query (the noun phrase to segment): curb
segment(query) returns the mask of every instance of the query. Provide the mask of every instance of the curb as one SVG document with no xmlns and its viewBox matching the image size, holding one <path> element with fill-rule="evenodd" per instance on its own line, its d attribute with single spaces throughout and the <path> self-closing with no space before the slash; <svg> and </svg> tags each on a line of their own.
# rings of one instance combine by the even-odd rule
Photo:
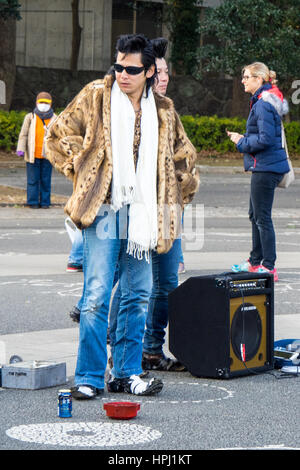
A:
<svg viewBox="0 0 300 470">
<path fill-rule="evenodd" d="M 7 207 L 24 208 L 28 208 L 27 204 L 19 203 L 0 203 L 0 207 Z M 67 204 L 65 203 L 55 203 L 50 205 L 50 208 L 61 207 L 63 207 Z"/>
<path fill-rule="evenodd" d="M 251 172 L 246 172 L 243 167 L 244 166 L 215 166 L 196 164 L 196 168 L 200 170 L 200 173 L 218 173 L 223 174 L 221 173 L 240 174 L 251 174 Z M 300 174 L 300 167 L 293 167 L 295 175 Z"/>
<path fill-rule="evenodd" d="M 210 174 L 208 173 L 215 174 L 236 174 L 251 175 L 251 172 L 246 172 L 242 166 L 215 166 L 196 164 L 196 168 L 199 170 L 200 174 Z M 16 207 L 25 208 L 27 204 L 21 203 L 8 203 L 2 202 L 4 203 L 0 203 L 0 207 Z M 51 207 L 64 207 L 67 202 L 62 202 L 60 203 L 51 204 Z M 294 171 L 295 175 L 300 175 L 300 167 L 294 167 Z M 14 186 L 10 186 L 13 188 L 19 189 L 21 188 Z M 6 186 L 1 184 L 0 184 L 0 186 Z"/>
</svg>

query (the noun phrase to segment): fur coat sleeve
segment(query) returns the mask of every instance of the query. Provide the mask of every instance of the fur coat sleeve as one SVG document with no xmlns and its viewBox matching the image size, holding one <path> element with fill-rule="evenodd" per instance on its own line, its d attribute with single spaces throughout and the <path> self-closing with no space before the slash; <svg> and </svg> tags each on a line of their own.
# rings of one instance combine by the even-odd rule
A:
<svg viewBox="0 0 300 470">
<path fill-rule="evenodd" d="M 67 107 L 56 119 L 50 128 L 45 139 L 45 152 L 49 160 L 54 167 L 70 179 L 74 178 L 74 165 L 77 157 L 79 157 L 83 149 L 87 123 L 87 117 L 85 111 L 89 106 L 88 97 L 84 88 L 70 103 Z"/>
<path fill-rule="evenodd" d="M 196 150 L 188 138 L 186 134 L 181 121 L 177 113 L 175 111 L 175 120 L 176 136 L 174 144 L 174 157 L 176 173 L 176 176 L 179 182 L 184 205 L 190 203 L 197 191 L 198 191 L 200 182 L 199 174 L 195 167 L 197 155 Z"/>
</svg>

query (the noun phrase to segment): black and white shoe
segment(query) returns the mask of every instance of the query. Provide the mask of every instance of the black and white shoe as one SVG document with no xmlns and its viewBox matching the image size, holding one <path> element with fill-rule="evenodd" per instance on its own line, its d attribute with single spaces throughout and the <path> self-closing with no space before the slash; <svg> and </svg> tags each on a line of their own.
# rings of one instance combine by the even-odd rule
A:
<svg viewBox="0 0 300 470">
<path fill-rule="evenodd" d="M 78 385 L 72 388 L 71 389 L 72 397 L 79 400 L 82 399 L 91 399 L 95 398 L 99 394 L 103 393 L 103 389 L 99 389 L 90 385 L 82 384 L 83 385 Z"/>
<path fill-rule="evenodd" d="M 185 366 L 176 359 L 167 358 L 163 353 L 159 354 L 150 354 L 144 352 L 142 359 L 142 368 L 147 371 L 151 370 L 179 372 L 187 370 Z"/>
<path fill-rule="evenodd" d="M 124 387 L 124 391 L 136 395 L 153 395 L 157 394 L 161 391 L 163 387 L 163 383 L 161 379 L 152 378 L 147 382 L 142 380 L 140 376 L 133 375 L 126 379 L 125 378 Z"/>
<path fill-rule="evenodd" d="M 112 374 L 110 374 L 109 379 L 107 383 L 107 390 L 110 392 L 115 393 L 119 393 L 124 392 L 124 387 L 123 383 L 124 379 L 114 377 Z"/>
<path fill-rule="evenodd" d="M 126 378 L 116 378 L 111 375 L 109 380 L 107 383 L 107 387 L 108 391 L 116 393 L 123 392 L 141 396 L 158 394 L 163 388 L 163 382 L 159 379 L 155 378 L 151 378 L 148 382 L 142 380 L 140 376 L 136 375 L 131 376 Z"/>
</svg>

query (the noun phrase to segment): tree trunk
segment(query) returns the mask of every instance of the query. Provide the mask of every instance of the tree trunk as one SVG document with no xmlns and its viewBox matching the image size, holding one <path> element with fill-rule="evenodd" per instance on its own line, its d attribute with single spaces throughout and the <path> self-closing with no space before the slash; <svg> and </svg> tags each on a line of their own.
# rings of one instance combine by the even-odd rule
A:
<svg viewBox="0 0 300 470">
<path fill-rule="evenodd" d="M 246 118 L 249 113 L 249 105 L 250 95 L 244 91 L 244 88 L 241 82 L 241 78 L 242 77 L 238 76 L 233 78 L 233 94 L 232 98 L 231 117 L 237 117 Z"/>
<path fill-rule="evenodd" d="M 16 53 L 16 19 L 12 18 L 6 19 L 0 18 L 0 45 L 1 43 L 0 52 L 0 109 L 9 110 L 11 104 L 15 81 L 16 71 L 16 61 L 15 57 Z"/>
<path fill-rule="evenodd" d="M 72 0 L 71 4 L 72 10 L 72 49 L 71 54 L 70 67 L 72 71 L 76 71 L 78 67 L 78 61 L 80 48 L 82 28 L 79 23 L 79 0 Z"/>
</svg>

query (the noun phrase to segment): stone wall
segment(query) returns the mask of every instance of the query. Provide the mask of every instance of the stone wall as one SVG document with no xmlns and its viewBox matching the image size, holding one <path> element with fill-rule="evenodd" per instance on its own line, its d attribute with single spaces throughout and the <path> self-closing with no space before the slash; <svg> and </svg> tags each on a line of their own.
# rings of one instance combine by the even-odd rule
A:
<svg viewBox="0 0 300 470">
<path fill-rule="evenodd" d="M 79 71 L 73 74 L 70 70 L 49 69 L 29 67 L 23 67 L 17 66 L 16 80 L 11 108 L 17 110 L 30 110 L 34 107 L 36 95 L 41 91 L 47 91 L 52 94 L 53 100 L 54 108 L 64 108 L 84 86 L 91 81 L 103 77 L 105 73 L 93 71 Z M 208 78 L 204 81 L 200 82 L 190 77 L 175 76 L 177 77 L 171 77 L 167 95 L 173 99 L 177 110 L 181 115 L 190 114 L 229 116 L 231 107 L 232 85 L 232 81 L 218 78 Z"/>
<path fill-rule="evenodd" d="M 208 77 L 201 81 L 199 81 L 189 76 L 174 76 L 176 77 L 171 77 L 168 88 L 168 96 L 172 98 L 174 102 L 176 110 L 182 115 L 193 115 L 197 114 L 202 115 L 217 115 L 220 117 L 229 117 L 231 112 L 232 96 L 232 80 L 214 77 Z"/>
<path fill-rule="evenodd" d="M 54 108 L 64 108 L 88 82 L 104 77 L 104 72 L 100 73 L 95 71 L 80 71 L 73 73 L 69 70 L 49 69 L 34 67 L 22 67 L 18 66 L 16 72 L 16 77 L 15 86 L 11 108 L 15 110 L 31 110 L 35 104 L 36 95 L 41 91 L 47 91 L 52 95 Z"/>
</svg>

